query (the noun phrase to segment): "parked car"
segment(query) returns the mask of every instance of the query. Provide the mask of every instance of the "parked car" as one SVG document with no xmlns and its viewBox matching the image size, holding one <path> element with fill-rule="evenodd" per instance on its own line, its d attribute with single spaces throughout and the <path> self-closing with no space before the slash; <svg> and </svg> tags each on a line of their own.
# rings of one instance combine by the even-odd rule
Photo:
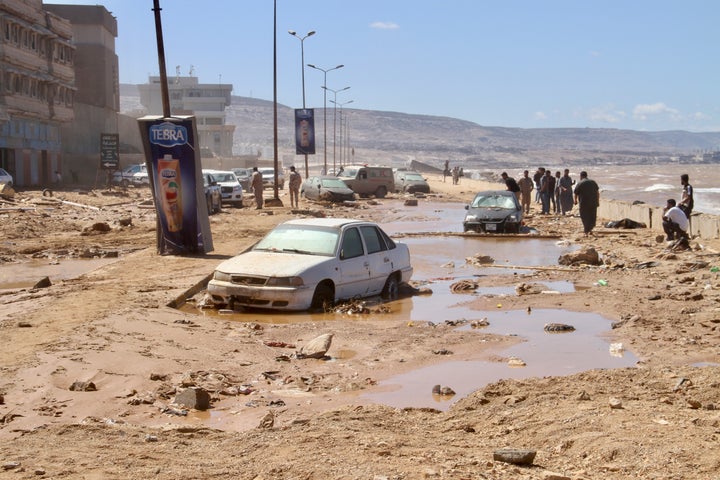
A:
<svg viewBox="0 0 720 480">
<path fill-rule="evenodd" d="M 519 233 L 522 222 L 523 211 L 517 198 L 512 191 L 482 191 L 477 193 L 470 205 L 466 205 L 467 212 L 463 222 L 464 232 L 470 231 L 496 233 Z"/>
<path fill-rule="evenodd" d="M 243 203 L 243 188 L 239 182 L 235 174 L 231 171 L 203 170 L 203 172 L 207 172 L 214 176 L 217 183 L 221 188 L 222 202 L 231 204 L 236 207 L 242 207 Z"/>
<path fill-rule="evenodd" d="M 235 174 L 244 191 L 246 192 L 250 191 L 252 173 L 252 169 L 244 168 L 233 168 L 232 170 Z"/>
<path fill-rule="evenodd" d="M 275 179 L 274 175 L 275 169 L 271 167 L 261 167 L 257 169 L 263 175 L 263 186 L 272 188 L 274 185 Z M 278 174 L 278 187 L 281 191 L 284 187 L 285 180 L 283 171 L 279 169 Z"/>
<path fill-rule="evenodd" d="M 149 185 L 149 178 L 146 166 L 144 163 L 129 166 L 122 170 L 114 172 L 112 180 L 113 184 L 119 185 L 123 187 L 127 187 L 130 185 L 140 186 L 141 185 Z"/>
<path fill-rule="evenodd" d="M 372 195 L 378 198 L 384 198 L 386 194 L 395 191 L 393 173 L 391 168 L 387 167 L 360 165 L 351 165 L 341 167 L 336 176 L 341 179 L 356 193 L 362 197 Z"/>
<path fill-rule="evenodd" d="M 334 176 L 315 176 L 307 179 L 303 182 L 300 193 L 308 199 L 319 201 L 323 201 L 339 203 L 345 201 L 351 201 L 355 200 L 355 193 L 341 180 Z"/>
<path fill-rule="evenodd" d="M 214 176 L 210 173 L 202 172 L 204 185 L 204 189 L 208 212 L 209 215 L 221 212 L 222 208 L 222 197 L 221 188 L 217 183 Z"/>
<path fill-rule="evenodd" d="M 0 183 L 5 183 L 12 187 L 13 184 L 13 178 L 11 174 L 5 170 L 1 168 L 0 169 Z"/>
<path fill-rule="evenodd" d="M 413 193 L 419 192 L 420 193 L 430 193 L 430 187 L 428 183 L 420 173 L 413 171 L 399 170 L 394 173 L 395 189 L 396 192 Z"/>
<path fill-rule="evenodd" d="M 396 299 L 400 283 L 409 281 L 413 271 L 408 247 L 402 243 L 396 243 L 376 223 L 359 220 L 332 218 L 295 219 L 280 224 L 248 251 L 221 263 L 216 269 L 208 285 L 208 292 L 216 304 L 283 310 L 323 309 L 340 300 L 377 295 L 387 299 Z"/>
</svg>

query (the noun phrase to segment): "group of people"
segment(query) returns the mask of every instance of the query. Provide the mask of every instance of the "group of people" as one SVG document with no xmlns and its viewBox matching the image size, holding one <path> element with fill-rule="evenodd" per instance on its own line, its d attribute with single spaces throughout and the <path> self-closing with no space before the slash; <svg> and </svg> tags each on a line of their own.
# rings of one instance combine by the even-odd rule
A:
<svg viewBox="0 0 720 480">
<path fill-rule="evenodd" d="M 584 229 L 585 237 L 591 233 L 596 224 L 600 197 L 599 188 L 596 182 L 588 178 L 587 172 L 583 171 L 580 174 L 580 181 L 576 184 L 569 174 L 569 169 L 565 169 L 562 175 L 559 170 L 553 175 L 551 170 L 540 167 L 531 179 L 528 170 L 524 170 L 522 177 L 518 182 L 504 171 L 501 176 L 505 182 L 507 190 L 514 192 L 520 201 L 524 213 L 529 213 L 532 200 L 532 193 L 535 189 L 535 202 L 541 204 L 541 213 L 546 215 L 552 213 L 565 215 L 572 210 L 574 205 L 578 205 L 579 212 Z"/>
<path fill-rule="evenodd" d="M 289 190 L 291 207 L 295 208 L 299 208 L 299 194 L 302 182 L 301 174 L 297 172 L 295 166 L 291 166 L 290 170 L 288 186 Z M 253 167 L 251 181 L 250 185 L 253 192 L 256 204 L 256 209 L 262 209 L 264 204 L 263 193 L 263 178 L 257 167 Z"/>
<path fill-rule="evenodd" d="M 513 192 L 519 200 L 524 213 L 529 214 L 533 190 L 535 190 L 535 202 L 541 204 L 541 214 L 555 213 L 565 215 L 577 204 L 585 236 L 591 235 L 597 221 L 597 210 L 600 204 L 600 192 L 598 184 L 588 177 L 587 171 L 580 172 L 580 180 L 576 184 L 569 174 L 569 169 L 565 169 L 562 175 L 560 171 L 556 171 L 554 177 L 551 170 L 540 167 L 531 179 L 529 175 L 529 170 L 525 170 L 522 177 L 518 182 L 503 171 L 501 176 L 505 183 L 507 190 Z M 676 203 L 675 199 L 668 199 L 663 216 L 663 228 L 668 242 L 688 238 L 691 212 L 694 206 L 693 189 L 689 182 L 689 174 L 681 174 L 682 191 L 680 203 Z"/>
</svg>

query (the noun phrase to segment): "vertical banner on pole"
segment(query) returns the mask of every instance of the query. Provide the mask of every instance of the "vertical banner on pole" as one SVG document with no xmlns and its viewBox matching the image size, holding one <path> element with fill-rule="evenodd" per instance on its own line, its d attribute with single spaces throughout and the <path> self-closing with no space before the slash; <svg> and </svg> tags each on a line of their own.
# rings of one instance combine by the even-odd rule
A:
<svg viewBox="0 0 720 480">
<path fill-rule="evenodd" d="M 314 117 L 314 109 L 295 109 L 295 121 L 296 143 L 296 154 L 315 154 L 315 140 Z"/>
<path fill-rule="evenodd" d="M 175 255 L 205 253 L 212 251 L 213 247 L 202 175 L 195 116 L 170 117 L 146 116 L 138 120 L 145 151 L 148 174 L 150 178 L 158 221 L 158 254 L 163 255 Z"/>
</svg>

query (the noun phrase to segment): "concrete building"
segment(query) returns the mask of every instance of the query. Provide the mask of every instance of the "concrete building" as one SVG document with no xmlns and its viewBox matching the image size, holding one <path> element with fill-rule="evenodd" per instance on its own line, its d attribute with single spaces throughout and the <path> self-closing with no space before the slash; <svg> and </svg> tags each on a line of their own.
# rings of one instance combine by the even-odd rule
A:
<svg viewBox="0 0 720 480">
<path fill-rule="evenodd" d="M 54 171 L 62 169 L 61 140 L 61 127 L 74 119 L 75 79 L 74 65 L 75 47 L 72 42 L 73 31 L 70 22 L 49 11 L 44 10 L 42 0 L 1 0 L 0 5 L 0 166 L 10 172 L 18 186 L 47 184 L 54 180 Z"/>
<path fill-rule="evenodd" d="M 231 104 L 231 92 L 233 88 L 231 84 L 200 84 L 197 77 L 192 76 L 192 69 L 190 76 L 181 76 L 177 66 L 175 77 L 168 76 L 168 90 L 171 115 L 192 115 L 196 117 L 201 157 L 231 157 L 235 126 L 226 124 L 225 108 Z M 153 115 L 163 115 L 160 76 L 151 76 L 147 84 L 138 85 L 141 104 L 147 109 L 147 113 Z"/>
<path fill-rule="evenodd" d="M 119 64 L 115 49 L 115 42 L 118 32 L 116 18 L 102 5 L 75 5 L 45 4 L 45 10 L 70 21 L 73 35 L 75 79 L 74 122 L 63 125 L 61 130 L 63 161 L 62 173 L 64 178 L 74 182 L 97 183 L 103 182 L 106 174 L 101 165 L 100 158 L 100 141 L 102 133 L 118 134 L 118 114 L 120 101 L 119 82 Z M 121 150 L 124 138 L 120 138 Z"/>
</svg>

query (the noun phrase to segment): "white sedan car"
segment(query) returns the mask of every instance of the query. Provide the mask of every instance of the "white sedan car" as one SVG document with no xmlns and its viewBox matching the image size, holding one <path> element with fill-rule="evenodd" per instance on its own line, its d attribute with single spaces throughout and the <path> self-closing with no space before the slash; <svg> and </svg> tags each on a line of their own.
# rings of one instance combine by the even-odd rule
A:
<svg viewBox="0 0 720 480">
<path fill-rule="evenodd" d="M 13 184 L 13 179 L 12 175 L 2 168 L 0 168 L 0 183 L 5 183 L 12 187 Z"/>
<path fill-rule="evenodd" d="M 394 242 L 376 223 L 349 219 L 323 218 L 293 220 L 280 224 L 248 251 L 221 263 L 216 269 L 207 289 L 216 304 L 283 310 L 323 309 L 340 300 L 371 296 L 380 294 L 387 299 L 397 298 L 399 285 L 410 280 L 413 271 L 408 248 L 405 244 Z"/>
</svg>

